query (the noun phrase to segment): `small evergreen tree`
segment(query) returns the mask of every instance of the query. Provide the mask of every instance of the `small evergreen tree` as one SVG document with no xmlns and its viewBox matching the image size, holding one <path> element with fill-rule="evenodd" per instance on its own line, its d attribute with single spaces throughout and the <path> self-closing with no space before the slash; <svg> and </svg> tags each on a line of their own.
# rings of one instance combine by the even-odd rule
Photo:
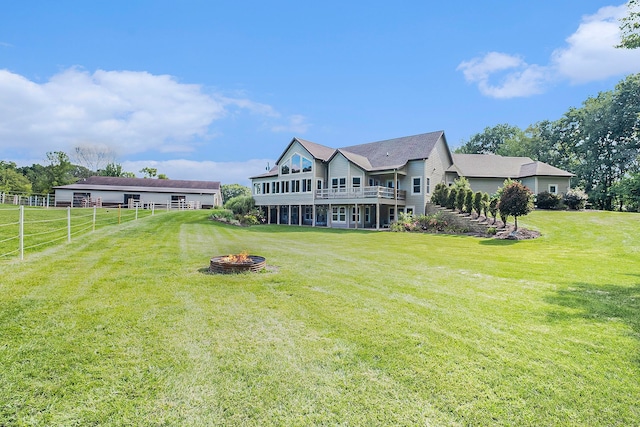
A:
<svg viewBox="0 0 640 427">
<path fill-rule="evenodd" d="M 464 210 L 464 204 L 466 197 L 466 190 L 463 188 L 461 188 L 457 190 L 456 203 L 456 208 L 461 214 Z"/>
<path fill-rule="evenodd" d="M 474 194 L 473 199 L 473 206 L 478 216 L 481 216 L 482 212 L 482 192 L 478 191 Z"/>
<path fill-rule="evenodd" d="M 490 202 L 490 198 L 489 194 L 485 192 L 486 193 L 482 193 L 481 204 L 484 217 L 488 219 L 488 211 Z"/>
<path fill-rule="evenodd" d="M 449 209 L 455 209 L 457 197 L 457 192 L 458 192 L 456 188 L 451 188 L 448 194 L 448 197 L 446 203 L 446 207 Z"/>
<path fill-rule="evenodd" d="M 499 201 L 499 199 L 497 196 L 493 196 L 490 200 L 488 206 L 488 210 L 491 215 L 492 215 L 493 219 L 493 224 L 495 224 L 497 217 Z"/>
<path fill-rule="evenodd" d="M 470 214 L 472 213 L 474 204 L 474 194 L 472 190 L 470 189 L 469 188 L 466 192 L 465 199 L 465 213 Z"/>
</svg>

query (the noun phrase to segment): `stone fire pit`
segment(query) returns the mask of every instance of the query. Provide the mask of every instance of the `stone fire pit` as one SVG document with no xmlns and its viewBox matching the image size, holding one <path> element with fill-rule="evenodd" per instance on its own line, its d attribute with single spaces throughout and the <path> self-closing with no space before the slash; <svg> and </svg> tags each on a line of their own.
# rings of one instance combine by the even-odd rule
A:
<svg viewBox="0 0 640 427">
<path fill-rule="evenodd" d="M 262 270 L 266 267 L 266 259 L 260 256 L 250 255 L 244 253 L 235 255 L 219 256 L 211 258 L 209 271 L 212 273 L 223 274 L 229 274 L 247 272 L 258 272 Z"/>
</svg>

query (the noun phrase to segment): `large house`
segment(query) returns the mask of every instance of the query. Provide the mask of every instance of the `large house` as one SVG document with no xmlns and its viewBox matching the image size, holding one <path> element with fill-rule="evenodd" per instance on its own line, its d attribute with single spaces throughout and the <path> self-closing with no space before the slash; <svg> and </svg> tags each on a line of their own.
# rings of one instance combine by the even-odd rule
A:
<svg viewBox="0 0 640 427">
<path fill-rule="evenodd" d="M 55 187 L 55 206 L 87 207 L 92 206 L 117 206 L 130 207 L 137 206 L 146 207 L 151 205 L 167 207 L 196 209 L 218 207 L 222 204 L 220 182 L 214 181 L 199 181 L 116 177 L 94 176 L 79 181 L 73 184 Z"/>
<path fill-rule="evenodd" d="M 569 189 L 571 173 L 525 157 L 505 157 L 494 155 L 451 154 L 443 130 L 412 136 L 404 137 L 335 149 L 294 137 L 268 173 L 251 177 L 253 197 L 257 206 L 263 210 L 269 223 L 352 228 L 382 228 L 393 222 L 398 212 L 423 214 L 436 184 L 442 182 L 450 185 L 460 176 L 468 178 L 473 190 L 494 193 L 506 178 L 519 179 L 535 193 L 545 191 L 562 194 Z"/>
</svg>

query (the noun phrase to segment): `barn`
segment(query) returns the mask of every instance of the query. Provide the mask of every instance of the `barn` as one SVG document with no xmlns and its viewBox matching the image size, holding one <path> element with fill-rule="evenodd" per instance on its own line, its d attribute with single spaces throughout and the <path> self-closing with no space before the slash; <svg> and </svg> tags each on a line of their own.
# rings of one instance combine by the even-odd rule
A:
<svg viewBox="0 0 640 427">
<path fill-rule="evenodd" d="M 221 194 L 220 182 L 214 181 L 201 181 L 137 178 L 93 176 L 80 180 L 73 184 L 54 187 L 55 193 L 55 205 L 59 207 L 87 207 L 98 206 L 147 207 L 151 206 L 184 209 L 206 209 L 221 206 L 223 202 Z"/>
</svg>

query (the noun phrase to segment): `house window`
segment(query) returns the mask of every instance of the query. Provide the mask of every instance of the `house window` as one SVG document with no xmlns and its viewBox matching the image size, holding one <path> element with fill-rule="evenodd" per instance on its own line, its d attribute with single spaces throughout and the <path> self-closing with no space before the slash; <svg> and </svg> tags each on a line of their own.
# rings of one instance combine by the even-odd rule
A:
<svg viewBox="0 0 640 427">
<path fill-rule="evenodd" d="M 291 183 L 291 192 L 294 193 L 299 193 L 300 191 L 300 180 L 292 180 Z"/>
<path fill-rule="evenodd" d="M 421 177 L 413 177 L 412 180 L 412 194 L 420 194 L 422 191 L 421 181 Z"/>
<path fill-rule="evenodd" d="M 558 188 L 556 184 L 549 184 L 548 188 L 548 192 L 552 194 L 557 194 L 558 192 Z"/>
<path fill-rule="evenodd" d="M 262 191 L 264 194 L 268 194 L 269 192 L 269 183 L 263 183 L 262 186 L 263 186 Z"/>
<path fill-rule="evenodd" d="M 305 172 L 311 172 L 312 170 L 312 161 L 304 157 L 302 159 L 302 171 Z"/>
<path fill-rule="evenodd" d="M 332 210 L 332 221 L 337 222 L 346 222 L 346 207 L 342 206 L 338 207 L 333 207 Z"/>
<path fill-rule="evenodd" d="M 370 223 L 371 222 L 370 218 L 371 214 L 371 208 L 367 206 L 365 209 L 365 221 L 366 223 Z"/>
<path fill-rule="evenodd" d="M 283 184 L 283 193 L 289 193 L 290 188 L 289 187 L 289 181 L 285 181 L 281 184 Z"/>
<path fill-rule="evenodd" d="M 395 221 L 395 209 L 393 208 L 389 208 L 389 223 Z"/>
<path fill-rule="evenodd" d="M 255 183 L 254 186 L 254 194 L 261 194 L 261 188 L 259 183 Z"/>
<path fill-rule="evenodd" d="M 288 160 L 286 161 L 285 161 L 281 167 L 281 174 L 284 175 L 289 174 L 290 172 L 290 161 Z"/>
<path fill-rule="evenodd" d="M 275 187 L 274 192 L 275 194 L 280 193 L 280 182 L 278 181 L 277 180 L 274 184 Z"/>
<path fill-rule="evenodd" d="M 360 208 L 353 207 L 352 210 L 352 222 L 357 223 L 355 222 L 359 223 L 360 221 Z"/>
<path fill-rule="evenodd" d="M 301 156 L 298 154 L 294 154 L 291 158 L 291 173 L 299 173 L 301 170 Z"/>
<path fill-rule="evenodd" d="M 360 188 L 361 184 L 361 177 L 352 177 L 352 188 Z"/>
<path fill-rule="evenodd" d="M 332 189 L 337 190 L 344 191 L 346 188 L 346 178 L 332 178 Z"/>
<path fill-rule="evenodd" d="M 305 179 L 303 180 L 302 181 L 302 192 L 310 192 L 312 191 L 311 184 L 311 179 Z"/>
<path fill-rule="evenodd" d="M 318 179 L 317 182 L 317 187 L 316 185 L 317 190 L 321 190 L 323 185 L 323 181 L 320 179 Z"/>
</svg>

